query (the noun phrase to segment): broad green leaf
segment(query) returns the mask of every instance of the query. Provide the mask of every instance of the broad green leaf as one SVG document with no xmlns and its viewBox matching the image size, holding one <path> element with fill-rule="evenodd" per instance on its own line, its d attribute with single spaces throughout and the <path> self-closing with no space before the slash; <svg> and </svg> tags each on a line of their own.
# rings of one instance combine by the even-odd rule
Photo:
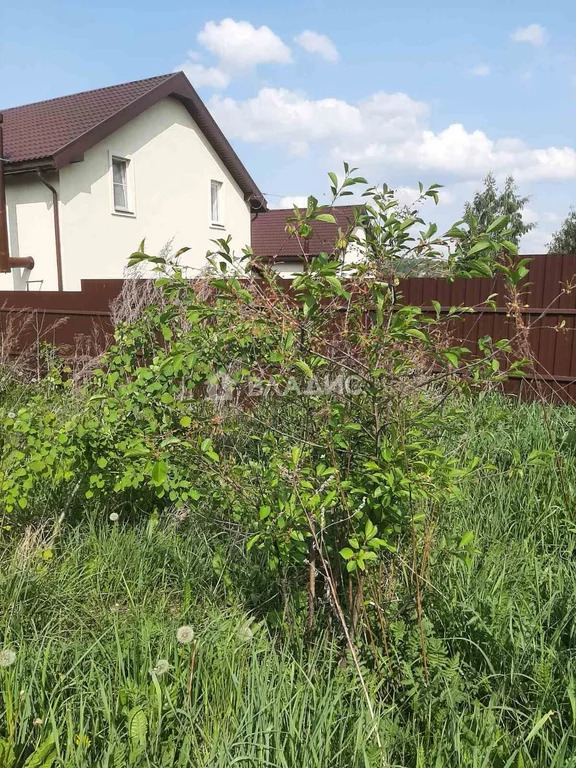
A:
<svg viewBox="0 0 576 768">
<path fill-rule="evenodd" d="M 155 462 L 152 468 L 151 475 L 153 484 L 157 486 L 162 485 L 166 481 L 167 475 L 167 463 L 163 460 L 159 460 Z"/>
</svg>

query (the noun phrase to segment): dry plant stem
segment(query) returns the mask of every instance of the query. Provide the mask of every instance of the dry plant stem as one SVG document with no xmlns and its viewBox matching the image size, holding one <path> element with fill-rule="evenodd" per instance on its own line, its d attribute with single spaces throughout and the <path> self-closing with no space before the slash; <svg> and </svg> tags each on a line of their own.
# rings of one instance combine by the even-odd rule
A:
<svg viewBox="0 0 576 768">
<path fill-rule="evenodd" d="M 317 554 L 320 560 L 329 589 L 332 601 L 343 630 L 347 644 L 351 654 L 367 704 L 371 720 L 373 725 L 375 737 L 378 747 L 381 748 L 382 744 L 378 730 L 375 713 L 359 662 L 357 654 L 338 596 L 336 586 L 330 566 L 323 554 L 316 532 L 314 524 L 307 511 L 306 516 L 309 528 Z"/>
<path fill-rule="evenodd" d="M 515 286 L 510 286 L 508 296 L 508 308 L 510 313 L 514 318 L 518 341 L 518 347 L 521 355 L 528 360 L 535 373 L 535 389 L 541 400 L 545 403 L 545 394 L 542 387 L 542 380 L 538 378 L 534 365 L 535 361 L 529 338 L 530 325 L 527 326 L 523 319 L 520 309 L 522 297 L 519 289 Z M 560 455 L 556 447 L 554 436 L 545 406 L 542 411 L 544 421 L 550 442 L 554 449 L 554 457 L 558 472 L 563 499 L 567 509 L 570 509 L 570 499 Z"/>
</svg>

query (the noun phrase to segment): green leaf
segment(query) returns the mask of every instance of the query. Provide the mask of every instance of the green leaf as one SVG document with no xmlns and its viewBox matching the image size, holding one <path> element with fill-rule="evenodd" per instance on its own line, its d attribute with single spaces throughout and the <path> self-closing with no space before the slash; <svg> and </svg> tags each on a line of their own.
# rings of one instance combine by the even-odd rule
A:
<svg viewBox="0 0 576 768">
<path fill-rule="evenodd" d="M 340 550 L 340 554 L 344 560 L 349 560 L 354 557 L 354 551 L 348 547 L 346 547 Z"/>
<path fill-rule="evenodd" d="M 427 337 L 426 336 L 421 330 L 414 328 L 410 328 L 405 331 L 406 335 L 425 341 L 427 341 Z"/>
<path fill-rule="evenodd" d="M 470 530 L 466 532 L 461 538 L 458 547 L 461 549 L 466 548 L 470 544 L 471 544 L 474 539 L 474 532 Z"/>
<path fill-rule="evenodd" d="M 128 721 L 128 732 L 131 752 L 136 755 L 143 753 L 146 747 L 147 739 L 148 723 L 146 713 L 141 709 L 137 709 L 129 714 Z"/>
<path fill-rule="evenodd" d="M 331 214 L 327 214 L 319 213 L 321 214 L 316 214 L 314 218 L 317 220 L 322 221 L 329 223 L 336 224 L 336 220 L 334 216 Z"/>
<path fill-rule="evenodd" d="M 486 250 L 492 248 L 492 242 L 488 240 L 483 240 L 474 245 L 468 252 L 468 255 L 472 255 Z"/>
<path fill-rule="evenodd" d="M 499 216 L 486 230 L 486 235 L 494 231 L 497 231 L 503 228 L 508 222 L 508 216 Z"/>
<path fill-rule="evenodd" d="M 23 765 L 23 768 L 51 768 L 57 758 L 57 754 L 54 735 L 50 735 L 41 745 L 37 747 L 33 754 L 29 756 Z"/>
<path fill-rule="evenodd" d="M 456 368 L 458 368 L 459 364 L 459 358 L 457 354 L 451 351 L 446 351 L 445 350 L 444 355 L 452 365 Z"/>
<path fill-rule="evenodd" d="M 539 719 L 531 730 L 526 738 L 524 743 L 531 741 L 534 737 L 542 728 L 545 724 L 555 713 L 555 712 L 551 710 Z"/>
<path fill-rule="evenodd" d="M 298 368 L 310 379 L 314 376 L 313 372 L 309 365 L 303 361 L 295 361 L 294 366 Z"/>
<path fill-rule="evenodd" d="M 377 533 L 377 527 L 367 518 L 365 525 L 365 537 L 367 541 L 375 537 Z"/>
<path fill-rule="evenodd" d="M 260 534 L 258 533 L 249 540 L 246 546 L 247 551 L 250 551 L 251 549 L 254 545 L 259 539 L 260 538 Z"/>
<path fill-rule="evenodd" d="M 518 255 L 518 248 L 516 244 L 508 240 L 504 240 L 506 241 L 502 241 L 501 245 L 509 252 L 514 255 Z"/>
<path fill-rule="evenodd" d="M 163 485 L 166 480 L 167 476 L 167 463 L 163 460 L 159 460 L 153 465 L 151 475 L 153 484 L 157 486 Z"/>
</svg>

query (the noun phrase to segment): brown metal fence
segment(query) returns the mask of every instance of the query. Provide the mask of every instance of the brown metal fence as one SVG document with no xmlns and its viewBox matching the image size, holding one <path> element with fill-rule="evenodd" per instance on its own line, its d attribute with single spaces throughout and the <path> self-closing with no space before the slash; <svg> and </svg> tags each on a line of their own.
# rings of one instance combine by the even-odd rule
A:
<svg viewBox="0 0 576 768">
<path fill-rule="evenodd" d="M 569 287 L 576 282 L 576 255 L 554 255 L 532 255 L 528 275 L 522 290 L 521 318 L 529 329 L 528 336 L 535 363 L 533 369 L 527 371 L 524 380 L 512 380 L 506 384 L 507 391 L 576 403 L 576 289 L 570 292 Z M 517 333 L 515 318 L 509 317 L 505 304 L 505 287 L 502 279 L 460 279 L 450 282 L 441 279 L 412 278 L 402 281 L 400 288 L 406 303 L 432 310 L 432 300 L 439 302 L 444 312 L 458 306 L 479 307 L 474 313 L 464 315 L 452 327 L 453 335 L 468 346 L 474 345 L 482 336 L 490 336 L 493 340 L 514 338 Z M 484 301 L 493 293 L 495 307 L 485 306 Z"/>
<path fill-rule="evenodd" d="M 564 289 L 576 280 L 576 255 L 534 255 L 529 266 L 530 270 L 524 290 L 522 313 L 524 321 L 530 328 L 529 337 L 536 364 L 524 381 L 517 380 L 509 382 L 506 388 L 510 391 L 534 395 L 534 382 L 538 381 L 539 395 L 545 394 L 556 400 L 576 402 L 576 293 Z M 123 280 L 84 280 L 80 292 L 0 292 L 0 335 L 3 346 L 10 341 L 10 336 L 17 333 L 16 351 L 33 347 L 40 342 L 52 343 L 65 354 L 81 350 L 83 354 L 94 354 L 103 350 L 109 342 L 113 332 L 110 304 L 122 288 Z M 405 302 L 433 311 L 432 301 L 439 302 L 444 312 L 458 306 L 477 307 L 476 312 L 464 315 L 452 329 L 455 337 L 468 346 L 472 345 L 484 336 L 491 336 L 494 340 L 513 337 L 516 332 L 515 321 L 506 314 L 504 285 L 500 279 L 459 279 L 452 282 L 430 278 L 410 278 L 401 281 L 400 290 Z M 484 302 L 493 293 L 496 307 L 485 306 Z"/>
</svg>

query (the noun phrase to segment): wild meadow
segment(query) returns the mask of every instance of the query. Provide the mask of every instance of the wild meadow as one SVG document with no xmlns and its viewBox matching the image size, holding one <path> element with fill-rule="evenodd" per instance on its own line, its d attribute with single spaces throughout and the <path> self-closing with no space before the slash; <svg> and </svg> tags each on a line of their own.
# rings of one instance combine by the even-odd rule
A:
<svg viewBox="0 0 576 768">
<path fill-rule="evenodd" d="M 0 555 L 0 691 L 0 766 L 7 768 L 257 767 L 372 768 L 576 766 L 576 693 L 574 682 L 576 408 L 504 397 L 498 388 L 508 375 L 521 375 L 527 350 L 521 326 L 516 343 L 483 339 L 475 350 L 455 341 L 454 328 L 466 307 L 428 313 L 403 305 L 390 270 L 394 261 L 414 255 L 435 258 L 446 241 L 422 223 L 414 212 L 400 212 L 390 190 L 373 190 L 359 222 L 366 233 L 363 264 L 343 267 L 337 259 L 319 257 L 287 287 L 247 251 L 239 261 L 226 240 L 217 242 L 208 274 L 192 284 L 174 260 L 146 255 L 144 244 L 131 261 L 154 266 L 157 281 L 120 296 L 114 342 L 102 358 L 81 366 L 48 354 L 39 380 L 6 361 L 0 377 L 0 481 L 2 492 Z M 525 271 L 514 255 L 504 219 L 474 235 L 465 253 L 456 245 L 456 262 L 470 275 L 497 269 L 506 277 L 511 308 Z M 299 239 L 331 215 L 311 198 L 307 211 L 288 224 Z M 341 188 L 332 176 L 335 197 L 360 180 L 347 168 Z M 453 244 L 471 233 L 456 226 L 445 236 Z M 339 236 L 339 249 L 353 240 L 357 226 Z"/>
</svg>

